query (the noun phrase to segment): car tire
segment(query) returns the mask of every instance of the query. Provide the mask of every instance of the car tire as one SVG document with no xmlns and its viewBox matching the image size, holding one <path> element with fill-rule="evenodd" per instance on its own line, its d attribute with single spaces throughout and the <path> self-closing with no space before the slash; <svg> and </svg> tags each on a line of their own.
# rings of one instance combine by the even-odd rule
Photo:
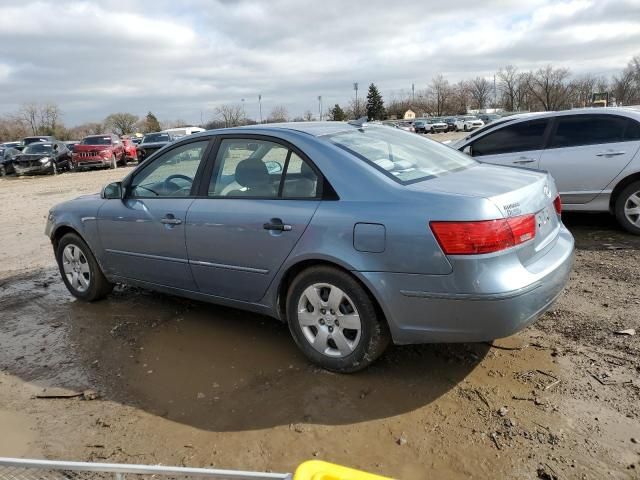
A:
<svg viewBox="0 0 640 480">
<path fill-rule="evenodd" d="M 116 169 L 117 167 L 117 160 L 115 155 L 112 155 L 109 167 L 111 169 Z"/>
<path fill-rule="evenodd" d="M 112 291 L 114 285 L 107 280 L 87 244 L 76 233 L 68 233 L 63 236 L 58 243 L 55 253 L 61 276 L 65 285 L 71 294 L 82 301 L 91 302 L 102 299 Z"/>
<path fill-rule="evenodd" d="M 56 176 L 58 172 L 57 165 L 54 160 L 53 162 L 52 160 L 52 164 L 51 171 L 52 175 Z"/>
<path fill-rule="evenodd" d="M 286 304 L 287 319 L 291 333 L 297 345 L 310 360 L 325 369 L 341 373 L 350 373 L 364 369 L 378 358 L 384 352 L 390 341 L 390 334 L 386 322 L 377 309 L 373 300 L 360 283 L 349 274 L 339 269 L 327 266 L 319 266 L 307 269 L 297 275 L 288 290 Z"/>
<path fill-rule="evenodd" d="M 463 129 L 466 133 L 468 130 L 468 128 L 466 124 L 464 126 L 463 124 Z"/>
<path fill-rule="evenodd" d="M 0 165 L 0 176 L 5 177 L 3 176 L 7 176 L 7 174 L 6 169 L 4 165 Z"/>
<path fill-rule="evenodd" d="M 623 189 L 617 197 L 615 203 L 615 213 L 618 223 L 627 231 L 636 235 L 640 235 L 640 181 L 632 183 Z"/>
</svg>

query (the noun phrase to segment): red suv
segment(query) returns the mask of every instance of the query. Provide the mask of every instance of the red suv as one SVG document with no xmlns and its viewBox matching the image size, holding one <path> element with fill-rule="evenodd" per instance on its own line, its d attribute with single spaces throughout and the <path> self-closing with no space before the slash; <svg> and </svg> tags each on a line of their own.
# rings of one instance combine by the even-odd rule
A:
<svg viewBox="0 0 640 480">
<path fill-rule="evenodd" d="M 125 165 L 126 161 L 125 149 L 122 142 L 116 135 L 107 134 L 95 135 L 85 137 L 79 144 L 75 145 L 72 157 L 72 162 L 76 169 L 94 168 L 99 167 L 116 168 L 118 164 Z"/>
</svg>

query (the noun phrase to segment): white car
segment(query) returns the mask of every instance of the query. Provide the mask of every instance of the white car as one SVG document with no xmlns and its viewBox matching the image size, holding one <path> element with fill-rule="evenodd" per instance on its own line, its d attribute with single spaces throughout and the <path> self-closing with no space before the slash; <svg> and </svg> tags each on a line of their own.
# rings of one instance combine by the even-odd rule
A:
<svg viewBox="0 0 640 480">
<path fill-rule="evenodd" d="M 480 162 L 548 171 L 555 179 L 565 210 L 610 212 L 615 215 L 620 225 L 630 232 L 640 235 L 640 109 L 608 107 L 515 115 L 498 120 L 450 145 L 470 155 Z"/>
<path fill-rule="evenodd" d="M 484 122 L 476 116 L 469 115 L 456 118 L 455 123 L 456 131 L 461 131 L 459 130 L 468 131 L 473 130 L 484 126 Z"/>
</svg>

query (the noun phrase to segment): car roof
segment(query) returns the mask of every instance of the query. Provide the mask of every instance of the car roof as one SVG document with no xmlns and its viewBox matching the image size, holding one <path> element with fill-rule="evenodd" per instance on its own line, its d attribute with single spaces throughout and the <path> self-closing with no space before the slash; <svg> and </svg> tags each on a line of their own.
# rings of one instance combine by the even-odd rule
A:
<svg viewBox="0 0 640 480">
<path fill-rule="evenodd" d="M 259 133 L 277 133 L 284 130 L 302 133 L 317 137 L 354 130 L 360 128 L 358 125 L 351 124 L 347 122 L 331 121 L 316 121 L 314 122 L 292 122 L 252 125 L 211 130 L 194 134 L 189 137 L 209 135 L 213 133 L 217 134 L 238 133 L 248 133 L 252 132 Z M 376 126 L 381 128 L 384 126 L 368 123 L 371 127 Z"/>
</svg>

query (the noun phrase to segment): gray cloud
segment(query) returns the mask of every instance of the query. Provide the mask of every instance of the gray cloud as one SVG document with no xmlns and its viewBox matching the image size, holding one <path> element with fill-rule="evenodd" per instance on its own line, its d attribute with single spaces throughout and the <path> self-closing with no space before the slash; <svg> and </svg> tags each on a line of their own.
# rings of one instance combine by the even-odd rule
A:
<svg viewBox="0 0 640 480">
<path fill-rule="evenodd" d="M 66 124 L 102 119 L 112 111 L 130 111 L 141 115 L 152 109 L 160 118 L 199 122 L 201 113 L 209 118 L 216 105 L 245 100 L 249 115 L 257 116 L 257 94 L 262 93 L 265 113 L 276 104 L 285 104 L 293 115 L 317 108 L 316 96 L 322 94 L 325 104 L 346 103 L 352 96 L 351 82 L 358 81 L 363 91 L 368 83 L 376 82 L 387 97 L 413 84 L 423 89 L 434 75 L 442 72 L 453 81 L 478 75 L 490 76 L 498 67 L 513 63 L 524 70 L 550 63 L 569 67 L 576 75 L 587 71 L 608 75 L 621 69 L 634 54 L 640 54 L 640 0 L 535 0 L 515 2 L 505 0 L 430 2 L 372 0 L 365 2 L 277 0 L 273 1 L 149 0 L 130 2 L 123 0 L 78 1 L 7 1 L 0 4 L 0 112 L 13 111 L 24 101 L 55 101 L 63 108 Z"/>
</svg>

